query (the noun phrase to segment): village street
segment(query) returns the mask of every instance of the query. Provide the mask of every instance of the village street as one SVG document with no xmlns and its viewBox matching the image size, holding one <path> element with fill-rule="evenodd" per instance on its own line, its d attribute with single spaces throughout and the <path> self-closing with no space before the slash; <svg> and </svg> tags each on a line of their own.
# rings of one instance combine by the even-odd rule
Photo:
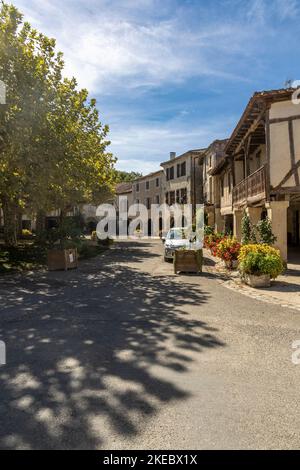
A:
<svg viewBox="0 0 300 470">
<path fill-rule="evenodd" d="M 0 447 L 10 449 L 110 449 L 297 448 L 299 444 L 299 405 L 300 367 L 292 363 L 292 341 L 300 340 L 299 311 L 255 300 L 225 287 L 207 270 L 200 276 L 174 276 L 171 263 L 164 263 L 162 245 L 160 241 L 118 243 L 107 255 L 82 262 L 78 270 L 65 272 L 40 272 L 19 276 L 3 276 L 0 280 L 0 337 L 7 345 L 7 365 L 0 368 Z"/>
</svg>

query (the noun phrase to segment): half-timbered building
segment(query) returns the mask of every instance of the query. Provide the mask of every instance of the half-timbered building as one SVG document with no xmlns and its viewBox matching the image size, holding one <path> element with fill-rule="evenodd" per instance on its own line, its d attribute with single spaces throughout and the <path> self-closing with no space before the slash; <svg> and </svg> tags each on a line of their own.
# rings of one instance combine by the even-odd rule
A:
<svg viewBox="0 0 300 470">
<path fill-rule="evenodd" d="M 281 250 L 283 258 L 287 259 L 289 246 L 299 248 L 300 234 L 299 216 L 300 212 L 300 105 L 296 99 L 297 89 L 282 89 L 255 93 L 250 100 L 243 114 L 225 147 L 226 156 L 217 172 L 219 176 L 220 186 L 220 209 L 223 216 L 231 217 L 233 233 L 241 239 L 241 222 L 244 209 L 248 213 L 252 222 L 256 223 L 261 219 L 268 216 L 272 223 L 273 232 L 277 238 L 276 246 Z"/>
</svg>

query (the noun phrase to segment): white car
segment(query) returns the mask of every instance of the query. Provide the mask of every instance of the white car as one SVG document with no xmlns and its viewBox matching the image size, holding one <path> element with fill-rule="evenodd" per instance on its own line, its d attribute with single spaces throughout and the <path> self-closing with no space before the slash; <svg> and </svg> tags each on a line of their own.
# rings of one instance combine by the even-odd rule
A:
<svg viewBox="0 0 300 470">
<path fill-rule="evenodd" d="M 171 228 L 166 237 L 162 239 L 164 243 L 164 257 L 165 261 L 174 260 L 175 250 L 182 248 L 199 249 L 203 249 L 203 243 L 199 240 L 194 241 L 190 241 L 188 232 L 187 228 L 180 227 L 176 228 Z"/>
</svg>

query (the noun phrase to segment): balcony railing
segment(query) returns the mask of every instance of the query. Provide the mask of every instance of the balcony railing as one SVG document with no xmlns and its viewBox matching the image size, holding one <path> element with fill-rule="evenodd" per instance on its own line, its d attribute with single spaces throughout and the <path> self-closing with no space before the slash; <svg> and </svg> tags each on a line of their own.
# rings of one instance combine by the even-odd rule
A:
<svg viewBox="0 0 300 470">
<path fill-rule="evenodd" d="M 233 188 L 233 205 L 240 205 L 247 202 L 252 202 L 266 198 L 266 168 L 267 167 L 263 166 L 260 168 L 245 179 L 241 181 L 238 185 Z"/>
</svg>

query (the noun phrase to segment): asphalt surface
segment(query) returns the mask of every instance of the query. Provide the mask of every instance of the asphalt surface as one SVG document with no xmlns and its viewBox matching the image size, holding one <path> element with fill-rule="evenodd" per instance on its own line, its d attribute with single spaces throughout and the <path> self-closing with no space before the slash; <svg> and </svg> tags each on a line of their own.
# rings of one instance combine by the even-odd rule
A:
<svg viewBox="0 0 300 470">
<path fill-rule="evenodd" d="M 119 244 L 107 255 L 82 263 L 77 271 L 32 274 L 0 278 L 0 337 L 7 345 L 7 365 L 0 367 L 0 449 L 236 449 L 298 448 L 300 424 L 299 405 L 300 365 L 292 364 L 292 343 L 300 338 L 300 312 L 249 298 L 222 286 L 211 273 L 205 272 L 200 276 L 173 276 L 172 265 L 162 261 L 162 244 L 141 242 Z"/>
</svg>

